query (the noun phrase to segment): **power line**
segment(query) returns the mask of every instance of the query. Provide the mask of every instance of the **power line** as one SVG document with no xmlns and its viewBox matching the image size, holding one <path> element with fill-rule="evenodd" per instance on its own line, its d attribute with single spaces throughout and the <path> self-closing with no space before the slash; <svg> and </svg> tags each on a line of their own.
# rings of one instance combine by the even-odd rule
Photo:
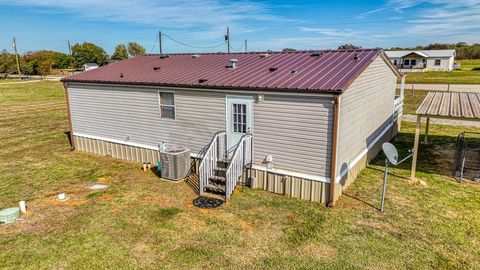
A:
<svg viewBox="0 0 480 270">
<path fill-rule="evenodd" d="M 224 42 L 216 45 L 210 46 L 197 46 L 188 44 L 177 40 L 173 38 L 167 34 L 162 32 L 162 35 L 166 37 L 172 41 L 173 41 L 184 46 L 199 49 L 209 49 L 219 47 L 224 45 L 226 43 Z"/>
<path fill-rule="evenodd" d="M 244 42 L 241 47 L 238 49 L 233 49 L 235 48 L 231 47 L 232 50 L 238 52 L 240 51 L 244 48 L 245 44 Z"/>
<path fill-rule="evenodd" d="M 156 37 L 154 44 L 151 49 L 150 51 L 150 55 L 154 49 L 159 38 L 157 35 L 157 39 Z"/>
</svg>

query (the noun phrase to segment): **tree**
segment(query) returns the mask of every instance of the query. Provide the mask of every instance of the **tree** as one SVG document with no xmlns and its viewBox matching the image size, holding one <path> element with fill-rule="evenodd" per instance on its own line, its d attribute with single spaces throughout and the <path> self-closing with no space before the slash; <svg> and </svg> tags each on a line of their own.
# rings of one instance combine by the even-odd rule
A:
<svg viewBox="0 0 480 270">
<path fill-rule="evenodd" d="M 3 49 L 0 53 L 0 73 L 2 73 L 5 79 L 8 75 L 8 74 L 16 72 L 16 68 L 15 57 L 14 55 L 9 53 L 6 49 Z"/>
<path fill-rule="evenodd" d="M 112 60 L 123 60 L 128 58 L 128 54 L 127 47 L 123 44 L 118 44 L 115 48 L 115 50 L 111 57 Z"/>
<path fill-rule="evenodd" d="M 363 47 L 359 46 L 358 46 L 348 43 L 349 44 L 344 44 L 339 46 L 338 48 L 339 50 L 344 49 L 359 49 Z"/>
<path fill-rule="evenodd" d="M 129 42 L 128 45 L 128 49 L 130 56 L 144 55 L 146 50 L 145 49 L 144 47 L 139 44 L 135 42 Z"/>
<path fill-rule="evenodd" d="M 58 52 L 52 52 L 52 58 L 53 64 L 52 68 L 57 69 L 67 69 L 71 67 L 70 65 L 72 60 L 70 56 L 64 53 Z"/>
<path fill-rule="evenodd" d="M 95 63 L 99 65 L 104 65 L 108 63 L 108 56 L 104 49 L 92 43 L 88 42 L 84 42 L 83 44 L 76 43 L 76 44 L 72 46 L 72 55 L 75 68 L 79 69 L 86 63 Z"/>
<path fill-rule="evenodd" d="M 39 51 L 30 51 L 24 54 L 21 58 L 22 59 L 21 64 L 21 69 L 25 74 L 36 75 L 42 75 L 44 76 L 50 74 L 52 68 L 54 64 L 53 57 L 55 52 L 51 51 L 41 50 Z"/>
</svg>

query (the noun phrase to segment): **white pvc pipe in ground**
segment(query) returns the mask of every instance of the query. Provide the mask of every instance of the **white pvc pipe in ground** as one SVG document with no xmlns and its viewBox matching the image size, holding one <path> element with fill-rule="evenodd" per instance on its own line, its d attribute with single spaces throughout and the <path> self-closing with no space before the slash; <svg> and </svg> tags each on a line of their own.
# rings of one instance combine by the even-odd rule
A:
<svg viewBox="0 0 480 270">
<path fill-rule="evenodd" d="M 20 201 L 19 204 L 20 210 L 22 213 L 26 213 L 27 211 L 26 202 L 24 201 Z"/>
</svg>

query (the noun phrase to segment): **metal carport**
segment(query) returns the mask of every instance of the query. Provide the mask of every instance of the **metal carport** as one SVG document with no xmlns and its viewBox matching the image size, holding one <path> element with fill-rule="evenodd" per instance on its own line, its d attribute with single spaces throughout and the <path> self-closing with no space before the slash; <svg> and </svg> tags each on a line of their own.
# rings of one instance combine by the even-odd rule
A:
<svg viewBox="0 0 480 270">
<path fill-rule="evenodd" d="M 469 121 L 480 121 L 480 93 L 452 92 L 429 92 L 419 107 L 416 112 L 417 116 L 415 137 L 414 144 L 414 153 L 411 172 L 411 179 L 415 179 L 420 135 L 420 126 L 422 117 L 427 117 L 425 133 L 425 143 L 428 143 L 428 138 L 429 122 L 430 118 L 438 118 L 458 120 Z"/>
</svg>

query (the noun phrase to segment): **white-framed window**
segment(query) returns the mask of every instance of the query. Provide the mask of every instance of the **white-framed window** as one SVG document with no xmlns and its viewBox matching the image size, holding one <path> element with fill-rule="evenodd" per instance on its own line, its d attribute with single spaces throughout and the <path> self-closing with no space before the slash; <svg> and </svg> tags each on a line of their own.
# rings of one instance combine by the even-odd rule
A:
<svg viewBox="0 0 480 270">
<path fill-rule="evenodd" d="M 435 59 L 434 65 L 436 66 L 440 66 L 441 64 L 441 59 Z"/>
<path fill-rule="evenodd" d="M 410 64 L 410 60 L 409 59 L 405 59 L 404 61 L 404 65 L 409 66 Z"/>
<path fill-rule="evenodd" d="M 247 105 L 245 104 L 232 104 L 233 108 L 232 112 L 233 114 L 233 131 L 236 133 L 247 133 Z"/>
<path fill-rule="evenodd" d="M 175 119 L 175 100 L 174 93 L 172 92 L 160 92 L 159 90 L 159 96 L 160 114 L 161 118 L 171 119 Z"/>
<path fill-rule="evenodd" d="M 410 64 L 413 66 L 417 65 L 416 64 L 416 59 L 412 59 L 411 61 L 410 59 Z"/>
</svg>

